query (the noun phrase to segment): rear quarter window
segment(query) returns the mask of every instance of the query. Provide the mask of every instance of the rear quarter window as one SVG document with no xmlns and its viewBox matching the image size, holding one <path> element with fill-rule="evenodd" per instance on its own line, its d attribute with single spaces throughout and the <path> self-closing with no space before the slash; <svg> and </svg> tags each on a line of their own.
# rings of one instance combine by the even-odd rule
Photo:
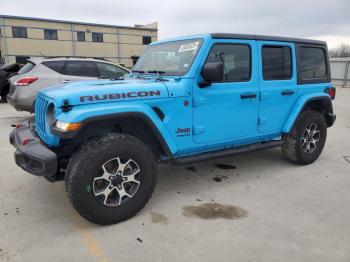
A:
<svg viewBox="0 0 350 262">
<path fill-rule="evenodd" d="M 299 49 L 299 83 L 305 84 L 310 83 L 321 83 L 330 81 L 329 70 L 327 55 L 326 49 L 324 47 L 304 46 L 300 46 Z"/>
</svg>

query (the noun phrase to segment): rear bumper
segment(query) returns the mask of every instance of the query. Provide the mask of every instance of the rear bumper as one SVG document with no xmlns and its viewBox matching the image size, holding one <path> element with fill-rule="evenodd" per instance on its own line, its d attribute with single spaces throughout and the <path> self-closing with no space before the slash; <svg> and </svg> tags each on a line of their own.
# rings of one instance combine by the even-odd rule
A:
<svg viewBox="0 0 350 262">
<path fill-rule="evenodd" d="M 7 96 L 6 98 L 9 104 L 19 111 L 23 111 L 34 112 L 35 93 L 29 90 L 25 90 L 21 89 L 17 90 L 17 88 L 13 91 L 11 91 L 14 87 L 12 85 L 10 89 L 10 92 Z"/>
<path fill-rule="evenodd" d="M 16 164 L 23 169 L 31 174 L 38 176 L 43 176 L 48 177 L 57 174 L 57 157 L 55 153 L 42 144 L 39 138 L 35 133 L 34 128 L 29 121 L 24 122 L 10 133 L 9 138 L 10 142 L 16 149 L 14 156 Z"/>
</svg>

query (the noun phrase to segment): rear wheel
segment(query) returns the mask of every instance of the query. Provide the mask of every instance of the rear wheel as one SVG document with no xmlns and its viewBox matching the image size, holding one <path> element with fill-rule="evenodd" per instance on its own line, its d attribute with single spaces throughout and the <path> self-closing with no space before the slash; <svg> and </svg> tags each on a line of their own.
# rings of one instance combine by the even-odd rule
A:
<svg viewBox="0 0 350 262">
<path fill-rule="evenodd" d="M 316 111 L 304 111 L 298 118 L 290 134 L 287 134 L 283 137 L 284 143 L 282 146 L 282 152 L 285 157 L 289 160 L 295 163 L 304 165 L 309 164 L 313 162 L 318 158 L 322 151 L 324 147 L 326 141 L 327 133 L 327 126 L 326 121 L 324 117 L 320 112 Z"/>
<path fill-rule="evenodd" d="M 136 138 L 126 135 L 111 134 L 86 144 L 73 156 L 68 165 L 66 179 L 66 189 L 70 200 L 73 206 L 78 212 L 82 216 L 93 223 L 106 225 L 120 222 L 133 216 L 145 206 L 152 194 L 155 187 L 157 174 L 156 165 L 152 154 L 144 144 Z"/>
</svg>

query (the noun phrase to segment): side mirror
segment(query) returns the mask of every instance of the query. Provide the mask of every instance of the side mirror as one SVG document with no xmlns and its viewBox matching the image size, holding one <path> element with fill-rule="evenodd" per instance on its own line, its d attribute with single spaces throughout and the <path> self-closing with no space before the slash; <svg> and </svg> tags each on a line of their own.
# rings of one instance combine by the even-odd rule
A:
<svg viewBox="0 0 350 262">
<path fill-rule="evenodd" d="M 219 82 L 223 80 L 224 76 L 224 64 L 221 62 L 208 62 L 207 64 L 206 62 L 203 68 L 201 74 L 206 83 L 216 82 Z"/>
</svg>

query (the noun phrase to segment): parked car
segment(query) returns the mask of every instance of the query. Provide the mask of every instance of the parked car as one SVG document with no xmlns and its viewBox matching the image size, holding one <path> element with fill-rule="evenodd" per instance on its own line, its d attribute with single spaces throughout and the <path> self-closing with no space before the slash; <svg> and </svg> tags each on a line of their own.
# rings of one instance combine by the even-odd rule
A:
<svg viewBox="0 0 350 262">
<path fill-rule="evenodd" d="M 0 92 L 1 98 L 5 103 L 6 101 L 6 97 L 9 91 L 10 87 L 9 78 L 17 72 L 19 71 L 22 65 L 17 63 L 12 63 L 10 64 L 5 64 L 0 67 Z"/>
<path fill-rule="evenodd" d="M 17 74 L 10 79 L 10 88 L 9 93 L 7 96 L 8 103 L 12 105 L 16 110 L 23 111 L 33 112 L 35 99 L 39 91 L 44 88 L 53 85 L 78 81 L 85 81 L 97 79 L 110 79 L 119 78 L 129 73 L 128 69 L 104 60 L 85 58 L 60 58 L 40 59 L 29 59 L 27 64 L 25 64 Z"/>
<path fill-rule="evenodd" d="M 330 80 L 329 62 L 326 43 L 321 41 L 279 37 L 232 34 L 205 34 L 160 41 L 149 45 L 135 66 L 130 77 L 126 79 L 68 84 L 61 88 L 43 89 L 36 100 L 35 125 L 25 121 L 10 133 L 10 142 L 16 147 L 15 162 L 29 173 L 56 181 L 64 178 L 69 199 L 76 210 L 89 221 L 100 224 L 113 224 L 130 218 L 143 208 L 151 196 L 156 185 L 157 171 L 156 163 L 163 162 L 180 165 L 266 148 L 281 147 L 283 155 L 292 162 L 302 165 L 313 163 L 320 155 L 326 142 L 327 128 L 332 126 L 336 119 L 331 102 L 335 97 L 335 91 Z"/>
</svg>

